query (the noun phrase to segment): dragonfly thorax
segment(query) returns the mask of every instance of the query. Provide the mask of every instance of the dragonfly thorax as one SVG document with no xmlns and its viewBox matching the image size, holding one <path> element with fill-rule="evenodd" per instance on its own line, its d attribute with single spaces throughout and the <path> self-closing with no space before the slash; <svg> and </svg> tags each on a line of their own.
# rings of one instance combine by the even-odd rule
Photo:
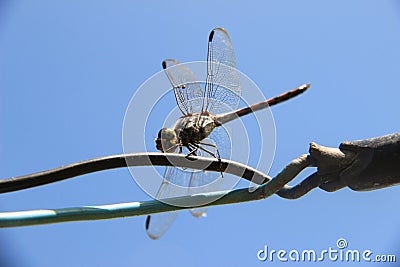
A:
<svg viewBox="0 0 400 267">
<path fill-rule="evenodd" d="M 215 127 L 220 126 L 213 117 L 208 114 L 192 114 L 181 117 L 175 124 L 172 128 L 163 128 L 159 131 L 158 136 L 155 141 L 157 149 L 163 152 L 173 152 L 174 148 L 179 147 L 189 147 L 193 144 L 197 144 L 209 136 Z"/>
</svg>

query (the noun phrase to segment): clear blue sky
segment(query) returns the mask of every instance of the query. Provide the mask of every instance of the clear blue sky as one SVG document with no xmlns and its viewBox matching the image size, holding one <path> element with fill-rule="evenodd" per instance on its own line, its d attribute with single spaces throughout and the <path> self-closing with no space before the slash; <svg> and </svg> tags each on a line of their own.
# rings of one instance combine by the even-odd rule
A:
<svg viewBox="0 0 400 267">
<path fill-rule="evenodd" d="M 182 61 L 205 60 L 208 32 L 215 27 L 224 27 L 229 31 L 235 50 L 238 68 L 246 73 L 269 98 L 308 81 L 313 85 L 308 92 L 294 100 L 273 108 L 277 134 L 277 150 L 270 174 L 275 175 L 292 159 L 307 152 L 309 142 L 314 141 L 323 145 L 336 147 L 343 141 L 367 138 L 399 131 L 400 5 L 398 1 L 346 0 L 324 1 L 313 0 L 255 1 L 198 1 L 194 3 L 187 1 L 4 1 L 0 1 L 0 177 L 4 178 L 40 171 L 83 160 L 122 152 L 122 124 L 126 107 L 135 91 L 147 78 L 160 70 L 163 58 L 176 58 Z M 186 212 L 182 212 L 169 232 L 159 241 L 149 240 L 144 231 L 144 217 L 48 225 L 0 230 L 1 245 L 0 260 L 12 262 L 14 266 L 204 266 L 270 266 L 278 263 L 258 262 L 256 252 L 267 244 L 271 249 L 324 249 L 334 247 L 338 237 L 346 238 L 351 249 L 369 249 L 378 254 L 395 254 L 400 261 L 400 218 L 398 210 L 400 186 L 378 191 L 360 193 L 345 189 L 332 194 L 317 190 L 298 200 L 285 200 L 275 196 L 262 201 L 211 208 L 206 219 L 195 219 Z M 127 168 L 97 173 L 37 188 L 0 195 L 0 211 L 12 211 L 106 204 L 150 199 L 133 181 Z M 354 262 L 351 266 L 365 266 Z"/>
</svg>

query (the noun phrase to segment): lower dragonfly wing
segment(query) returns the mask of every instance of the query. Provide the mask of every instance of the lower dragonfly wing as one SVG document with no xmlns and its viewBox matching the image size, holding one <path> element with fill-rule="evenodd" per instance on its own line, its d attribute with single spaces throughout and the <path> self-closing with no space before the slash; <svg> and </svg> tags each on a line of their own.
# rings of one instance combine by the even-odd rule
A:
<svg viewBox="0 0 400 267">
<path fill-rule="evenodd" d="M 188 190 L 190 195 L 192 195 L 198 193 L 205 193 L 200 191 L 202 191 L 197 188 L 199 187 L 198 183 L 203 180 L 204 176 L 207 174 L 203 171 L 202 173 L 198 172 L 197 173 L 193 173 L 189 186 Z M 206 217 L 207 214 L 206 213 L 208 207 L 203 207 L 199 208 L 194 208 L 189 210 L 192 215 L 197 218 L 204 217 Z"/>
<path fill-rule="evenodd" d="M 175 167 L 167 167 L 165 172 L 163 181 L 157 194 L 156 198 L 160 200 L 169 198 L 185 196 L 196 194 L 207 193 L 225 189 L 226 185 L 222 185 L 223 180 L 220 173 L 216 172 L 187 169 Z M 231 147 L 227 133 L 222 127 L 218 127 L 210 134 L 209 138 L 204 139 L 200 145 L 205 150 L 198 149 L 195 155 L 209 157 L 217 157 L 216 146 L 217 144 L 221 158 L 230 158 Z M 167 231 L 174 221 L 177 215 L 177 211 L 165 213 L 155 214 L 147 217 L 146 224 L 146 231 L 149 237 L 153 239 L 158 239 Z M 198 217 L 205 216 L 206 207 L 200 207 L 189 210 L 193 216 Z M 188 202 L 181 205 L 185 206 L 193 206 L 197 203 Z M 184 146 L 182 153 L 187 154 L 190 153 Z M 207 149 L 211 154 L 206 152 Z M 178 148 L 175 152 L 179 152 Z"/>
<path fill-rule="evenodd" d="M 192 195 L 198 193 L 205 193 L 200 189 L 199 191 L 199 184 L 198 186 L 199 181 L 202 181 L 205 175 L 207 175 L 203 170 L 202 173 L 198 172 L 197 173 L 193 173 L 189 186 L 188 190 L 190 195 Z M 192 215 L 197 218 L 205 217 L 207 216 L 206 212 L 208 208 L 209 207 L 202 207 L 198 208 L 194 208 L 189 210 Z"/>
<path fill-rule="evenodd" d="M 213 191 L 217 191 L 220 187 L 220 181 L 214 181 L 212 187 L 208 186 L 207 189 L 196 188 L 195 184 L 200 180 L 200 181 L 210 172 L 203 172 L 202 174 L 196 173 L 194 173 L 191 184 L 189 188 L 191 192 L 191 194 L 208 193 Z M 197 218 L 205 217 L 207 216 L 206 212 L 208 208 L 209 207 L 202 207 L 198 208 L 194 208 L 189 210 L 192 215 Z"/>
<path fill-rule="evenodd" d="M 188 188 L 190 179 L 192 172 L 180 168 L 172 167 L 167 167 L 165 171 L 164 178 L 155 198 L 159 200 L 187 195 L 185 191 L 183 194 L 182 190 L 178 191 L 176 190 L 177 186 L 184 188 Z M 151 239 L 157 239 L 161 237 L 170 227 L 173 223 L 178 213 L 176 212 L 166 212 L 168 213 L 163 213 L 151 215 L 148 216 L 146 220 L 146 232 Z"/>
<path fill-rule="evenodd" d="M 175 220 L 178 214 L 179 213 L 175 211 L 173 212 L 164 213 L 153 215 L 148 215 L 146 219 L 146 232 L 149 237 L 154 240 L 158 239 L 159 238 L 164 235 L 167 230 L 168 230 Z"/>
<path fill-rule="evenodd" d="M 219 190 L 221 186 L 222 180 L 222 176 L 220 172 L 197 171 L 192 174 L 189 185 L 188 190 L 188 195 L 214 192 Z M 217 157 L 217 152 L 215 144 L 215 141 L 209 138 L 202 140 L 202 144 L 200 144 L 200 148 L 196 153 L 198 156 L 209 157 Z M 206 213 L 207 207 L 196 208 L 190 209 L 190 213 L 195 217 L 199 218 L 202 217 L 206 217 Z M 214 156 L 209 153 L 205 151 L 206 150 L 212 153 Z M 201 148 L 205 149 L 204 151 Z"/>
</svg>

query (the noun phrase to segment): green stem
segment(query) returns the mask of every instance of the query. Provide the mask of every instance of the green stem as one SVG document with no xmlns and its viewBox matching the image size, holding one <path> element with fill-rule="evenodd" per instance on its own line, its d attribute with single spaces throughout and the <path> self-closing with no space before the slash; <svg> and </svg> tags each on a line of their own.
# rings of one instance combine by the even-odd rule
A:
<svg viewBox="0 0 400 267">
<path fill-rule="evenodd" d="M 166 204 L 157 200 L 149 201 L 124 203 L 96 206 L 87 206 L 72 208 L 10 212 L 4 212 L 0 213 L 0 227 L 15 227 L 47 224 L 65 222 L 79 221 L 108 219 L 131 216 L 137 216 L 186 209 L 190 209 L 191 207 L 174 206 Z M 301 170 L 310 165 L 309 159 L 304 155 L 292 161 L 281 173 L 279 173 L 276 177 L 264 184 L 259 186 L 252 192 L 248 189 L 239 189 L 235 190 L 206 193 L 168 199 L 168 203 L 207 203 L 206 199 L 217 200 L 203 206 L 213 206 L 238 203 L 257 200 L 264 199 L 275 193 L 293 179 Z M 233 161 L 228 164 L 235 164 Z M 261 176 L 267 177 L 265 174 Z"/>
</svg>

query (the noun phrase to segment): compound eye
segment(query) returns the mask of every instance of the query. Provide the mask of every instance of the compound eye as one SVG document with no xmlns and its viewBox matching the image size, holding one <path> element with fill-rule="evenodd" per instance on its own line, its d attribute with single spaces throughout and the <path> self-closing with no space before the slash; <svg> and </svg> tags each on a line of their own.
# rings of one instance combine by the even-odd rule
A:
<svg viewBox="0 0 400 267">
<path fill-rule="evenodd" d="M 165 135 L 165 132 L 166 128 L 162 128 L 158 133 L 157 137 L 160 139 L 161 137 Z"/>
<path fill-rule="evenodd" d="M 174 130 L 173 129 L 163 128 L 161 131 L 160 137 L 159 138 L 163 139 L 161 140 L 165 140 L 169 141 L 172 140 L 176 138 L 176 134 Z"/>
<path fill-rule="evenodd" d="M 174 138 L 174 137 L 173 133 L 172 133 L 168 131 L 166 132 L 164 132 L 163 138 L 166 138 L 164 139 L 170 140 Z"/>
</svg>

